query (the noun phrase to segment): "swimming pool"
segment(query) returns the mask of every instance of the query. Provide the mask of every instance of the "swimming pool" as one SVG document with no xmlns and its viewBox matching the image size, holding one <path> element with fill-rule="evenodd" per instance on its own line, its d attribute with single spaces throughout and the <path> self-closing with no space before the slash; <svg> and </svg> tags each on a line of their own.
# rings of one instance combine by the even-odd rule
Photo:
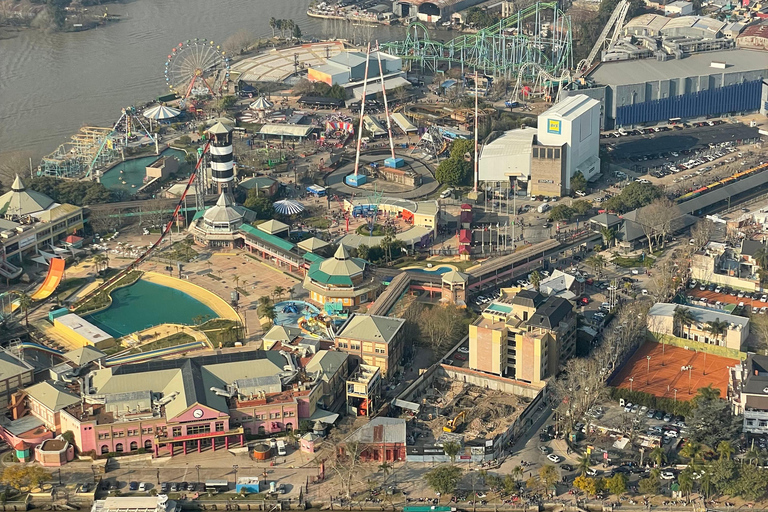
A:
<svg viewBox="0 0 768 512">
<path fill-rule="evenodd" d="M 171 323 L 193 325 L 206 316 L 205 320 L 217 318 L 216 313 L 205 304 L 179 290 L 140 279 L 132 285 L 112 291 L 112 303 L 110 307 L 102 311 L 86 316 L 87 320 L 116 338 L 164 323 Z"/>
<path fill-rule="evenodd" d="M 505 305 L 497 303 L 492 303 L 487 307 L 485 309 L 490 311 L 508 314 L 512 312 L 513 308 L 512 306 Z"/>
<path fill-rule="evenodd" d="M 297 326 L 299 318 L 309 313 L 315 315 L 320 313 L 319 308 L 307 302 L 298 300 L 291 300 L 289 301 L 282 301 L 275 304 L 275 309 L 276 317 L 274 323 L 276 325 Z"/>
<path fill-rule="evenodd" d="M 188 175 L 190 170 L 189 166 L 185 160 L 186 152 L 176 149 L 166 149 L 159 155 L 153 155 L 134 159 L 119 163 L 105 172 L 101 178 L 101 182 L 107 189 L 115 191 L 123 191 L 129 195 L 134 195 L 144 184 L 144 180 L 146 173 L 145 168 L 162 156 L 175 156 L 179 161 L 179 170 L 177 174 L 179 177 Z M 121 183 L 125 180 L 125 184 Z"/>
<path fill-rule="evenodd" d="M 402 269 L 409 272 L 413 272 L 430 274 L 434 274 L 441 275 L 454 270 L 452 267 L 442 266 L 434 268 L 406 268 Z"/>
</svg>

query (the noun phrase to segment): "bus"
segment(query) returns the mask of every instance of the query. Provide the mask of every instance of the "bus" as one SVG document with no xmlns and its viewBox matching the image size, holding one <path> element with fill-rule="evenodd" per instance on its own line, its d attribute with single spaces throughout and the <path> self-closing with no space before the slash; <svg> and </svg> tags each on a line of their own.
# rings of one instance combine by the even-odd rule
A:
<svg viewBox="0 0 768 512">
<path fill-rule="evenodd" d="M 283 456 L 287 455 L 285 441 L 281 440 L 277 440 L 277 449 L 278 455 Z"/>
<path fill-rule="evenodd" d="M 229 482 L 226 480 L 207 480 L 205 483 L 205 491 L 208 492 L 218 493 L 219 492 L 227 492 L 229 489 Z"/>
</svg>

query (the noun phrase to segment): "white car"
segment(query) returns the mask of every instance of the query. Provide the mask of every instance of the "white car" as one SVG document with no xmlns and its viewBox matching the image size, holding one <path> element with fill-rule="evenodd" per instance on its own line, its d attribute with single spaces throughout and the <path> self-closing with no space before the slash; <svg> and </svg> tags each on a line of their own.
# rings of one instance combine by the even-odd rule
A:
<svg viewBox="0 0 768 512">
<path fill-rule="evenodd" d="M 466 347 L 460 347 L 458 350 L 460 353 L 467 354 L 469 353 L 469 349 Z"/>
<path fill-rule="evenodd" d="M 631 412 L 633 405 L 630 401 L 629 403 L 626 403 L 624 408 L 624 412 Z"/>
<path fill-rule="evenodd" d="M 593 468 L 589 468 L 586 472 L 588 476 L 593 477 L 597 476 L 599 474 L 598 470 L 597 470 Z"/>
<path fill-rule="evenodd" d="M 581 190 L 578 190 L 574 193 L 578 196 L 581 197 L 585 197 L 587 195 L 586 192 L 585 192 Z"/>
<path fill-rule="evenodd" d="M 560 463 L 563 459 L 559 456 L 555 454 L 549 454 L 548 456 L 547 454 L 547 459 L 554 463 Z"/>
<path fill-rule="evenodd" d="M 761 296 L 760 301 L 764 303 L 767 302 L 768 302 L 768 295 L 765 295 L 765 294 Z"/>
<path fill-rule="evenodd" d="M 145 482 L 141 482 L 139 485 L 138 490 L 140 492 L 146 492 L 149 488 L 149 484 Z"/>
<path fill-rule="evenodd" d="M 661 479 L 666 480 L 672 480 L 676 477 L 675 476 L 674 472 L 670 471 L 662 471 L 660 474 Z"/>
</svg>

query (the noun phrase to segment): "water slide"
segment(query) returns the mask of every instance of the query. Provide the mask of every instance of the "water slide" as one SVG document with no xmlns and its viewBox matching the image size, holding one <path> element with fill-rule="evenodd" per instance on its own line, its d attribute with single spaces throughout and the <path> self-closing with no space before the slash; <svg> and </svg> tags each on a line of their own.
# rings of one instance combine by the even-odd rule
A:
<svg viewBox="0 0 768 512">
<path fill-rule="evenodd" d="M 50 261 L 48 273 L 42 285 L 36 291 L 32 293 L 31 298 L 36 301 L 48 298 L 56 289 L 60 283 L 62 278 L 65 266 L 65 260 L 60 258 L 51 258 Z"/>
<path fill-rule="evenodd" d="M 0 260 L 0 276 L 7 279 L 14 279 L 20 276 L 23 269 L 14 265 L 7 261 Z"/>
</svg>

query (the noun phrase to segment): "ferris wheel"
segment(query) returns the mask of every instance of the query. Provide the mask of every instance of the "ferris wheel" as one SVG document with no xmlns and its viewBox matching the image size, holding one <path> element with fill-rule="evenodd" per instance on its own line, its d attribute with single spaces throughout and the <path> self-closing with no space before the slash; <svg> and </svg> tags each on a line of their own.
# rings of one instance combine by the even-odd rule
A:
<svg viewBox="0 0 768 512">
<path fill-rule="evenodd" d="M 180 43 L 172 49 L 165 64 L 165 80 L 170 91 L 175 93 L 185 99 L 191 96 L 219 95 L 229 79 L 229 72 L 230 68 L 229 59 L 215 42 L 197 38 Z"/>
</svg>

